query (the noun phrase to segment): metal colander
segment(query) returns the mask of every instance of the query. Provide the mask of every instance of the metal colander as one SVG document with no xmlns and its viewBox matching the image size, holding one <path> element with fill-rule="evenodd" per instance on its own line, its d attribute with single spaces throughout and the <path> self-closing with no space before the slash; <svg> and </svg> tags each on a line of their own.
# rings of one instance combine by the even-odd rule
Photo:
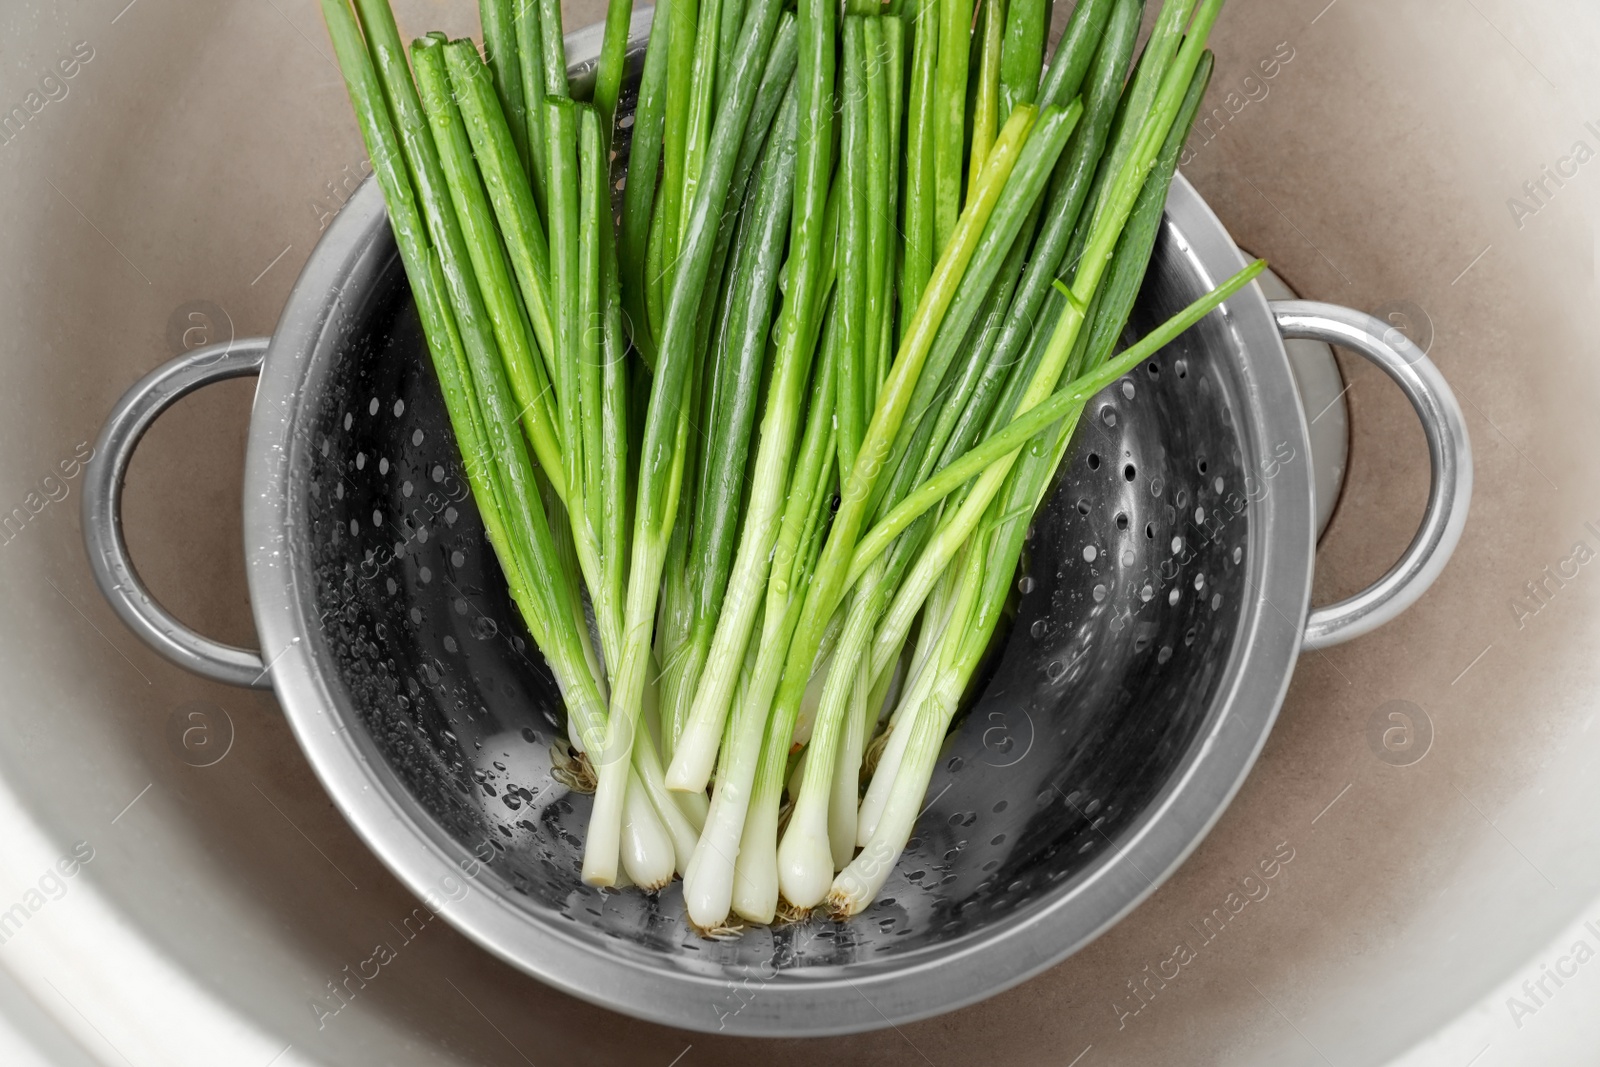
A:
<svg viewBox="0 0 1600 1067">
<path fill-rule="evenodd" d="M 1074 951 L 1145 897 L 1198 842 L 1242 780 L 1276 714 L 1306 628 L 1314 535 L 1307 434 L 1278 330 L 1359 347 L 1399 381 L 1421 413 L 1435 464 L 1425 524 L 1406 556 L 1372 591 L 1311 616 L 1311 639 L 1326 644 L 1372 628 L 1410 604 L 1441 569 L 1464 523 L 1472 465 L 1450 390 L 1422 354 L 1374 319 L 1318 304 L 1268 305 L 1253 286 L 1098 397 L 1085 412 L 1019 567 L 1015 618 L 972 707 L 946 741 L 913 839 L 875 904 L 843 925 L 819 918 L 713 941 L 689 933 L 677 883 L 657 895 L 585 887 L 578 876 L 590 798 L 569 792 L 552 773 L 551 745 L 565 735 L 557 688 L 509 599 L 470 497 L 378 190 L 370 181 L 347 204 L 304 269 L 273 338 L 187 354 L 135 386 L 106 425 L 85 497 L 85 528 L 98 580 L 126 621 L 161 651 L 203 674 L 239 684 L 272 684 L 308 757 L 354 827 L 430 908 L 515 965 L 585 999 L 676 1026 L 757 1034 L 812 1034 L 870 1028 L 949 1009 L 994 993 Z M 192 633 L 154 603 L 134 573 L 117 522 L 122 473 L 141 432 L 167 405 L 206 382 L 259 371 L 245 491 L 246 544 L 261 653 L 226 647 Z M 1244 265 L 1239 252 L 1196 193 L 1179 177 L 1130 332 L 1141 334 Z M 592 60 L 600 37 L 593 29 L 569 38 L 569 55 Z M 647 10 L 634 21 L 636 49 L 649 25 Z"/>
</svg>

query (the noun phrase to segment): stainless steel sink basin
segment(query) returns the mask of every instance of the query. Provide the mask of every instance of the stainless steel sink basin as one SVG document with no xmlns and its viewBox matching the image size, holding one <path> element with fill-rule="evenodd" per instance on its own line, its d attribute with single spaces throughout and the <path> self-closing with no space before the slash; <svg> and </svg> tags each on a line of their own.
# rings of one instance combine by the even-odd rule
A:
<svg viewBox="0 0 1600 1067">
<path fill-rule="evenodd" d="M 1244 247 L 1267 258 L 1299 294 L 1381 312 L 1428 350 L 1461 398 L 1478 449 L 1474 514 L 1452 564 L 1425 599 L 1384 632 L 1303 660 L 1272 738 L 1234 805 L 1182 870 L 1108 934 L 1060 967 L 954 1016 L 850 1038 L 760 1044 L 656 1028 L 562 996 L 493 959 L 442 923 L 418 921 L 417 904 L 350 832 L 313 777 L 270 698 L 210 685 L 165 664 L 122 629 L 93 588 L 76 529 L 83 449 L 126 384 L 187 346 L 268 331 L 322 227 L 363 174 L 361 146 L 312 0 L 242 0 L 201 7 L 160 0 L 0 11 L 0 109 L 24 108 L 0 142 L 3 342 L 0 662 L 8 682 L 0 701 L 0 1009 L 25 1020 L 0 1061 L 153 1065 L 648 1063 L 904 1063 L 1445 1065 L 1588 1064 L 1599 1041 L 1600 961 L 1600 855 L 1597 808 L 1594 639 L 1600 624 L 1600 459 L 1593 439 L 1600 378 L 1593 337 L 1595 218 L 1600 205 L 1599 12 L 1589 3 L 1231 0 L 1219 26 L 1211 118 L 1196 131 L 1185 172 Z M 126 495 L 131 547 L 154 591 L 184 620 L 225 641 L 251 642 L 237 507 L 251 385 L 242 381 L 187 399 L 145 440 Z M 1358 361 L 1343 359 L 1351 435 L 1345 490 L 1318 553 L 1318 603 L 1360 590 L 1400 554 L 1416 526 L 1427 473 L 1425 450 L 1404 397 Z M 475 4 L 418 0 L 398 5 L 403 28 L 473 32 Z M 1280 867 L 1264 893 L 1240 884 L 1268 856 Z M 726 991 L 731 1004 L 762 995 L 756 974 Z M 568 25 L 593 22 L 601 9 L 591 1 L 567 7 Z"/>
</svg>

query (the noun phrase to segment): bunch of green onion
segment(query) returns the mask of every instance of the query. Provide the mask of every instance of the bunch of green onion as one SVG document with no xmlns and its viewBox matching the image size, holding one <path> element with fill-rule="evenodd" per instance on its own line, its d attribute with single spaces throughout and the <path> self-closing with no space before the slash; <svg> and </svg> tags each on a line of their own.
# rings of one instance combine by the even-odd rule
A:
<svg viewBox="0 0 1600 1067">
<path fill-rule="evenodd" d="M 402 256 L 473 493 L 516 605 L 564 693 L 577 772 L 595 791 L 581 875 L 588 884 L 660 888 L 681 874 L 688 921 L 704 932 L 827 908 L 842 918 L 871 904 L 911 834 L 943 740 L 1003 615 L 1027 531 L 1086 403 L 1254 278 L 1259 261 L 1126 350 L 1120 347 L 1160 226 L 1168 186 L 1212 69 L 1205 43 L 1222 0 L 1164 0 L 1141 56 L 1133 61 L 1145 0 L 1079 0 L 1047 69 L 1048 0 L 797 0 L 664 0 L 657 6 L 633 113 L 618 122 L 632 0 L 612 0 L 589 100 L 574 98 L 557 0 L 480 0 L 483 46 L 430 34 L 404 48 L 386 0 L 321 1 Z M 611 144 L 627 128 L 626 168 Z"/>
</svg>

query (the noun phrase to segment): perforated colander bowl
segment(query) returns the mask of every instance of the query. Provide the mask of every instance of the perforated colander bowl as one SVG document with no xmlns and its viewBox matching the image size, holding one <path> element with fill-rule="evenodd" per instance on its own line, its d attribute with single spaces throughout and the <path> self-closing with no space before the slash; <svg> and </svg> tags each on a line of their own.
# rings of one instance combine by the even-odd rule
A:
<svg viewBox="0 0 1600 1067">
<path fill-rule="evenodd" d="M 588 802 L 551 778 L 549 748 L 562 734 L 558 692 L 507 596 L 467 488 L 378 190 L 370 181 L 349 201 L 306 264 L 273 337 L 202 349 L 172 361 L 133 387 L 106 423 L 86 485 L 83 522 L 96 579 L 126 622 L 167 656 L 213 679 L 273 688 L 308 759 L 353 826 L 397 875 L 442 916 L 490 950 L 550 984 L 609 1007 L 680 1027 L 771 1035 L 857 1031 L 944 1011 L 992 994 L 1068 956 L 1136 905 L 1193 849 L 1235 792 L 1271 728 L 1301 644 L 1327 645 L 1375 628 L 1413 602 L 1443 567 L 1466 518 L 1472 463 L 1459 409 L 1437 370 L 1403 336 L 1359 312 L 1298 301 L 1269 305 L 1253 285 L 1105 392 L 1088 408 L 1032 533 L 1018 576 L 1019 612 L 980 698 L 947 740 L 911 843 L 876 903 L 848 924 L 817 919 L 708 942 L 688 931 L 677 885 L 656 895 L 586 888 L 578 878 Z M 243 502 L 249 582 L 262 651 L 230 648 L 193 633 L 153 601 L 135 573 L 119 528 L 121 477 L 142 432 L 169 404 L 205 383 L 259 372 Z M 1375 360 L 1407 392 L 1425 427 L 1434 475 L 1423 525 L 1405 556 L 1369 591 L 1328 609 L 1308 610 L 1315 535 L 1307 430 L 1279 333 L 1346 345 Z M 1131 329 L 1145 331 L 1244 265 L 1225 229 L 1180 176 Z M 568 38 L 580 73 L 599 51 L 597 28 Z M 649 25 L 647 10 L 634 21 L 636 52 Z"/>
</svg>

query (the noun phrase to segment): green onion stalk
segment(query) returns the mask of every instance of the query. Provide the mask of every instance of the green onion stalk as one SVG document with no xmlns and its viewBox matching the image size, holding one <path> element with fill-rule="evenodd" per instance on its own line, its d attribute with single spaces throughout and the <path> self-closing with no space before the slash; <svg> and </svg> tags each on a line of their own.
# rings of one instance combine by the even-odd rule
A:
<svg viewBox="0 0 1600 1067">
<path fill-rule="evenodd" d="M 1039 364 L 1035 367 L 1014 409 L 1021 413 L 1036 404 L 1052 391 L 1071 355 L 1089 304 L 1097 291 L 1127 221 L 1175 121 L 1194 74 L 1202 60 L 1206 33 L 1219 11 L 1222 0 L 1205 0 L 1182 48 L 1164 73 L 1158 97 L 1141 127 L 1119 175 L 1096 214 L 1096 220 L 1072 286 L 1063 293 L 1067 300 Z M 929 542 L 888 612 L 893 627 L 879 638 L 893 644 L 893 634 L 905 631 L 944 568 L 980 521 L 1009 471 L 1010 462 L 1001 462 L 980 475 Z"/>
<path fill-rule="evenodd" d="M 526 107 L 514 6 L 517 0 L 480 0 L 479 6 L 485 62 L 492 75 L 493 86 L 508 122 L 518 158 L 526 171 L 531 160 L 528 153 Z"/>
<path fill-rule="evenodd" d="M 469 263 L 477 282 L 486 315 L 515 398 L 516 408 L 542 467 L 559 466 L 561 443 L 548 406 L 548 387 L 542 359 L 535 352 L 534 341 L 505 256 L 460 113 L 454 101 L 443 58 L 443 44 L 431 36 L 418 41 L 412 50 L 425 121 L 431 125 L 431 138 Z M 386 80 L 411 84 L 400 57 L 396 56 L 397 67 Z M 564 499 L 566 494 L 565 478 L 553 479 Z M 362 11 L 378 5 L 363 2 Z"/>
<path fill-rule="evenodd" d="M 899 264 L 900 314 L 896 339 L 904 339 L 936 259 L 934 212 L 935 165 L 934 114 L 939 24 L 939 0 L 914 0 L 917 6 L 913 21 L 913 46 L 906 107 L 905 162 L 903 230 L 904 242 Z"/>
<path fill-rule="evenodd" d="M 732 565 L 763 363 L 768 356 L 784 238 L 790 226 L 794 183 L 798 99 L 792 90 L 787 94 L 767 142 L 740 226 L 723 307 L 705 424 L 709 438 L 704 449 L 692 525 L 689 602 L 685 630 L 673 672 L 674 682 L 666 716 L 675 752 L 708 654 Z"/>
<path fill-rule="evenodd" d="M 631 340 L 647 367 L 654 366 L 656 346 L 648 305 L 650 282 L 648 264 L 652 218 L 657 202 L 657 191 L 662 162 L 670 37 L 677 16 L 673 9 L 688 0 L 662 0 L 656 5 L 635 107 L 618 240 L 618 257 L 621 268 L 624 318 Z"/>
<path fill-rule="evenodd" d="M 702 170 L 713 118 L 718 68 L 718 55 L 722 29 L 721 10 L 722 0 L 700 0 L 697 12 L 697 26 L 690 71 L 688 104 L 680 201 L 686 206 L 693 203 Z M 680 219 L 679 242 L 683 238 L 689 219 L 686 211 Z"/>
<path fill-rule="evenodd" d="M 1138 29 L 1142 0 L 1124 0 L 1114 9 L 1106 0 L 1087 0 L 1075 9 L 1040 97 L 1054 103 L 1084 87 L 1084 113 L 1059 160 L 1046 197 L 1034 210 L 1043 216 L 1042 225 L 1032 218 L 1023 226 L 1025 235 L 1039 229 L 1029 250 L 1019 242 L 995 284 L 973 335 L 960 342 L 970 353 L 988 352 L 987 360 L 970 359 L 954 382 L 939 382 L 945 405 L 931 431 L 919 418 L 915 435 L 896 445 L 901 458 L 890 491 L 879 507 L 892 507 L 909 487 L 972 446 L 991 420 L 1008 418 L 1016 398 L 1004 404 L 1000 393 L 1009 381 L 1019 389 L 1033 369 L 1022 351 L 1085 200 L 1111 124 Z M 889 668 L 899 663 L 910 620 L 903 626 L 889 626 L 873 653 L 873 692 L 885 694 L 894 674 Z M 927 518 L 917 528 L 898 540 L 886 577 L 897 585 L 932 528 Z M 931 627 L 924 626 L 912 664 L 919 667 L 931 650 Z M 848 788 L 841 779 L 835 787 L 841 801 Z M 831 823 L 843 826 L 843 813 L 835 813 Z M 864 731 L 871 731 L 876 719 L 862 722 Z M 870 697 L 868 704 L 876 710 L 882 702 Z M 842 765 L 836 780 L 847 774 Z"/>
<path fill-rule="evenodd" d="M 998 81 L 997 122 L 1003 123 L 1017 103 L 1035 103 L 1042 70 L 1050 7 L 1048 0 L 1009 0 L 1005 14 Z M 1059 52 L 1063 60 L 1072 53 L 1070 47 Z"/>
<path fill-rule="evenodd" d="M 763 727 L 784 667 L 784 654 L 804 606 L 800 593 L 812 571 L 836 483 L 836 432 L 833 423 L 837 345 L 817 357 L 803 432 L 775 546 L 771 552 L 772 572 L 759 617 L 761 636 L 746 648 L 746 669 L 734 695 L 733 708 L 718 758 L 716 782 L 701 838 L 684 878 L 684 903 L 691 923 L 704 931 L 726 926 L 735 891 L 736 865 L 748 817 L 751 790 L 761 755 Z M 755 887 L 743 886 L 746 895 Z"/>
<path fill-rule="evenodd" d="M 873 224 L 877 229 L 880 248 L 874 263 L 880 280 L 881 295 L 871 310 L 877 324 L 876 345 L 871 403 L 875 405 L 877 392 L 887 375 L 899 335 L 895 310 L 900 260 L 895 222 L 899 217 L 902 183 L 898 149 L 902 141 L 905 112 L 905 32 L 902 18 L 892 15 L 881 18 L 882 42 L 880 57 L 871 73 L 873 81 L 869 83 L 869 104 L 872 108 L 873 151 L 875 157 L 883 161 L 885 184 L 881 206 L 873 213 Z M 872 104 L 881 95 L 882 105 Z"/>
<path fill-rule="evenodd" d="M 1179 148 L 1209 75 L 1210 63 L 1203 51 L 1205 37 L 1221 1 L 1206 0 L 1180 52 L 1163 77 L 1160 92 L 1114 189 L 1109 207 L 1101 217 L 1050 342 L 1016 409 L 1024 415 L 1046 398 L 1059 379 L 1073 368 L 1075 349 L 1086 348 L 1091 337 L 1080 337 L 1087 304 L 1095 300 L 1107 263 L 1132 263 L 1125 271 L 1112 266 L 1105 311 L 1112 325 L 1102 351 L 1108 351 L 1125 322 L 1150 252 Z M 879 656 L 896 647 L 928 592 L 975 531 L 1010 474 L 1019 454 L 1014 451 L 990 464 L 946 507 L 953 507 L 898 594 L 879 636 Z M 896 774 L 896 760 L 887 759 L 881 762 L 858 815 L 861 834 L 877 830 Z M 870 568 L 869 552 L 881 552 L 894 539 L 894 525 L 911 522 L 917 508 L 909 507 L 883 530 L 870 532 L 862 543 L 863 556 L 855 562 L 865 574 Z M 959 475 L 976 473 L 954 463 L 940 477 L 954 489 Z M 932 505 L 931 492 L 919 491 L 922 500 L 917 509 Z"/>
<path fill-rule="evenodd" d="M 602 744 L 607 729 L 605 708 L 585 653 L 586 637 L 578 629 L 569 610 L 574 594 L 557 555 L 523 437 L 514 430 L 518 412 L 482 298 L 435 145 L 387 8 L 364 3 L 365 39 L 346 0 L 323 0 L 323 11 L 366 146 L 385 197 L 401 255 L 413 288 L 434 364 L 473 492 L 515 602 L 552 668 L 568 708 L 587 738 Z"/>
<path fill-rule="evenodd" d="M 939 651 L 905 698 L 910 720 L 896 724 L 906 741 L 899 759 L 881 764 L 863 803 L 864 820 L 870 803 L 872 828 L 860 853 L 834 879 L 828 895 L 829 909 L 840 919 L 857 913 L 873 901 L 905 846 L 926 793 L 937 752 L 965 687 L 999 620 L 1029 522 L 1051 481 L 1081 410 L 1097 393 L 1151 356 L 1255 278 L 1266 265 L 1259 259 L 1110 362 L 1052 395 L 958 462 L 969 473 L 1024 445 L 1028 445 L 1000 495 L 991 503 L 986 524 L 964 548 L 966 559 L 954 567 L 959 594 L 940 630 Z"/>
<path fill-rule="evenodd" d="M 687 719 L 666 774 L 671 789 L 701 793 L 706 788 L 717 759 L 734 692 L 769 575 L 777 575 L 772 556 L 789 487 L 796 435 L 802 423 L 801 394 L 809 377 L 826 294 L 832 285 L 832 257 L 824 254 L 824 238 L 836 224 L 838 208 L 829 195 L 831 173 L 834 64 L 834 8 L 827 0 L 802 0 L 798 14 L 796 172 L 785 288 L 751 484 L 740 536 L 712 640 Z M 766 612 L 766 626 L 776 626 L 783 612 Z"/>
<path fill-rule="evenodd" d="M 828 824 L 843 828 L 846 813 L 832 804 L 838 760 L 854 751 L 853 744 L 839 740 L 862 732 L 853 714 L 866 712 L 866 693 L 855 696 L 862 658 L 870 644 L 876 622 L 893 589 L 881 567 L 859 583 L 833 659 L 808 753 L 804 779 L 778 855 L 778 886 L 793 908 L 809 908 L 821 902 L 831 881 L 836 856 Z M 897 435 L 903 438 L 913 426 L 932 427 L 932 418 L 925 418 L 928 396 L 937 386 L 955 352 L 972 320 L 1032 214 L 1030 206 L 1039 197 L 1079 115 L 1078 106 L 1066 110 L 1050 108 L 1039 118 L 1013 168 L 941 325 Z M 854 826 L 838 847 L 838 855 L 855 840 Z M 882 494 L 873 492 L 868 499 L 881 499 Z M 879 479 L 880 488 L 894 479 Z"/>
<path fill-rule="evenodd" d="M 607 467 L 602 436 L 600 334 L 600 320 L 598 227 L 594 225 L 593 193 L 586 228 L 578 201 L 577 123 L 587 115 L 592 158 L 600 153 L 593 113 L 561 98 L 546 98 L 546 125 L 553 227 L 557 256 L 554 298 L 563 346 L 557 358 L 567 395 L 557 397 L 563 424 L 562 476 L 573 535 L 571 542 L 601 623 L 602 646 L 612 655 L 619 639 L 616 604 L 620 597 L 620 570 L 602 563 L 605 495 L 601 471 Z M 413 46 L 413 61 L 458 216 L 471 224 L 464 229 L 482 287 L 505 311 L 491 315 L 505 355 L 526 342 L 525 330 L 505 329 L 500 320 L 521 324 L 509 273 L 493 230 L 484 191 L 472 159 L 467 128 L 454 101 L 445 59 L 453 47 L 467 65 L 479 62 L 470 42 L 445 44 L 432 35 Z M 672 848 L 660 848 L 669 835 L 656 813 L 631 801 L 622 828 L 621 857 L 634 884 L 656 889 L 670 879 L 677 862 Z M 627 469 L 624 438 L 612 440 L 610 470 Z M 642 799 L 646 792 L 636 773 L 630 772 L 628 789 Z M 604 170 L 592 174 L 588 183 L 605 189 Z M 604 878 L 604 858 L 597 868 L 585 872 L 592 878 Z M 694 835 L 691 827 L 679 827 L 686 844 Z M 604 696 L 603 675 L 594 671 L 598 691 Z M 576 247 L 579 232 L 590 236 L 583 249 Z M 573 621 L 581 629 L 583 621 L 574 602 Z M 589 751 L 588 730 L 577 731 Z"/>
<path fill-rule="evenodd" d="M 738 859 L 740 890 L 735 896 L 734 909 L 751 921 L 770 921 L 777 903 L 776 817 L 789 748 L 802 695 L 809 680 L 824 633 L 844 595 L 844 569 L 862 525 L 875 484 L 941 322 L 948 309 L 1037 115 L 1031 107 L 1017 110 L 999 138 L 991 161 L 958 223 L 919 304 L 918 313 L 886 380 L 854 466 L 844 479 L 841 499 L 815 572 L 805 594 L 805 606 L 787 652 L 784 670 L 767 727 L 745 832 Z"/>
<path fill-rule="evenodd" d="M 939 0 L 939 44 L 936 74 L 930 117 L 933 127 L 933 249 L 937 258 L 951 238 L 961 211 L 966 142 L 965 124 L 970 54 L 967 42 L 973 15 L 973 0 Z"/>
<path fill-rule="evenodd" d="M 668 558 L 661 613 L 657 625 L 658 656 L 662 663 L 662 735 L 664 752 L 670 759 L 685 728 L 728 576 L 730 538 L 737 536 L 740 495 L 714 487 L 742 485 L 750 434 L 742 412 L 745 405 L 757 403 L 762 379 L 760 371 L 741 377 L 725 364 L 736 354 L 747 357 L 751 353 L 730 347 L 730 332 L 735 325 L 730 299 L 735 296 L 738 267 L 732 263 L 719 293 L 708 285 L 701 313 L 711 365 L 708 402 L 712 427 L 739 430 L 700 450 L 693 477 L 693 498 L 680 504 L 694 521 L 676 527 Z M 798 56 L 798 37 L 795 16 L 785 11 L 780 21 L 734 171 L 728 202 L 743 205 L 754 198 L 753 180 L 782 105 L 787 107 Z M 745 210 L 726 210 L 712 257 L 714 273 L 729 254 L 738 254 Z M 675 793 L 703 816 L 704 790 Z M 700 502 L 709 494 L 729 505 L 725 511 L 707 510 Z M 740 308 L 740 330 L 747 331 L 756 326 L 759 316 L 743 319 L 746 308 Z M 783 233 L 779 230 L 770 253 L 781 255 Z M 745 251 L 745 263 L 755 263 L 756 251 Z M 792 131 L 773 135 L 792 142 Z M 724 426 L 723 415 L 736 420 Z M 758 356 L 768 364 L 764 350 Z"/>
<path fill-rule="evenodd" d="M 846 14 L 842 26 L 841 117 L 837 184 L 841 189 L 837 253 L 836 312 L 838 316 L 842 354 L 837 373 L 838 396 L 835 405 L 837 423 L 840 471 L 847 474 L 855 462 L 867 414 L 865 403 L 867 368 L 866 343 L 867 258 L 870 254 L 868 226 L 869 141 L 864 16 Z"/>
<path fill-rule="evenodd" d="M 684 468 L 684 441 L 688 432 L 689 380 L 703 289 L 736 158 L 781 11 L 777 0 L 757 0 L 748 13 L 736 51 L 727 105 L 717 115 L 671 292 L 648 405 L 641 449 L 621 650 L 612 670 L 611 709 L 605 747 L 599 750 L 598 781 L 586 855 L 598 846 L 612 854 L 622 817 L 625 780 L 649 668 L 653 629 L 663 569 L 674 524 Z"/>
<path fill-rule="evenodd" d="M 979 51 L 980 63 L 974 79 L 973 106 L 970 118 L 971 134 L 969 172 L 974 180 L 979 175 L 992 145 L 999 122 L 1001 87 L 1002 55 L 1007 14 L 1007 0 L 982 0 L 979 20 L 981 32 L 974 42 Z"/>
</svg>

